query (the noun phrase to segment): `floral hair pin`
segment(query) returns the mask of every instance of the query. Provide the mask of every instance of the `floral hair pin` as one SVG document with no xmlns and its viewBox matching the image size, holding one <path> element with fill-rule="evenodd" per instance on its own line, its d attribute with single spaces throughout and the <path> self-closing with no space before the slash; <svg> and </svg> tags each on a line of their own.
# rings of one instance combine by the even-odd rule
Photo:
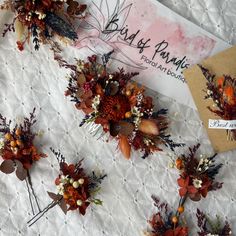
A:
<svg viewBox="0 0 236 236">
<path fill-rule="evenodd" d="M 102 205 L 102 201 L 94 198 L 95 194 L 100 191 L 100 185 L 102 181 L 107 175 L 96 175 L 94 171 L 91 175 L 87 175 L 82 167 L 82 160 L 75 164 L 68 164 L 65 162 L 65 158 L 62 154 L 51 149 L 55 155 L 58 161 L 60 167 L 60 171 L 58 176 L 55 180 L 55 184 L 58 190 L 57 194 L 50 192 L 48 192 L 49 197 L 53 200 L 49 205 L 37 214 L 28 222 L 29 226 L 33 225 L 37 221 L 48 211 L 57 205 L 58 205 L 66 215 L 69 210 L 78 210 L 81 215 L 85 215 L 87 207 L 92 203 L 98 205 Z"/>
<path fill-rule="evenodd" d="M 229 76 L 223 75 L 225 76 L 217 77 L 209 72 L 209 70 L 201 66 L 200 67 L 207 81 L 207 87 L 205 99 L 212 99 L 214 103 L 213 106 L 215 108 L 209 107 L 208 108 L 209 110 L 224 120 L 230 121 L 231 120 L 236 122 L 236 80 Z M 236 140 L 236 129 L 228 129 L 227 132 L 227 136 L 228 140 L 232 140 L 230 141 Z"/>
<path fill-rule="evenodd" d="M 174 143 L 169 134 L 166 134 L 168 128 L 167 113 L 167 109 L 162 109 L 155 112 L 152 98 L 144 94 L 145 89 L 130 80 L 139 73 L 126 73 L 123 69 L 110 73 L 107 66 L 111 53 L 102 56 L 102 65 L 98 61 L 97 56 L 88 57 L 88 62 L 78 60 L 76 65 L 70 65 L 59 58 L 55 59 L 59 61 L 59 65 L 73 70 L 69 77 L 69 84 L 65 95 L 71 97 L 77 109 L 81 110 L 85 113 L 85 117 L 80 125 L 88 124 L 97 125 L 103 128 L 104 132 L 117 139 L 119 144 L 119 148 L 126 159 L 129 159 L 131 154 L 131 147 L 135 150 L 139 150 L 143 152 L 143 158 L 154 152 L 162 150 L 160 145 L 163 144 L 172 150 L 176 147 L 182 146 L 183 144 Z"/>
<path fill-rule="evenodd" d="M 176 166 L 180 171 L 180 177 L 177 182 L 180 188 L 179 190 L 179 194 L 182 199 L 183 204 L 185 199 L 189 197 L 192 201 L 197 201 L 201 200 L 201 197 L 206 197 L 209 191 L 220 189 L 222 187 L 222 183 L 216 182 L 215 177 L 223 165 L 224 164 L 215 164 L 215 160 L 216 154 L 210 157 L 205 157 L 201 155 L 200 161 L 196 156 L 196 152 L 200 146 L 200 143 L 192 148 L 189 148 L 190 153 L 187 155 L 183 155 L 176 160 Z"/>
<path fill-rule="evenodd" d="M 35 108 L 28 118 L 24 118 L 23 124 L 15 125 L 13 129 L 11 129 L 11 119 L 8 123 L 6 119 L 0 113 L 0 133 L 2 137 L 0 143 L 0 154 L 3 160 L 0 166 L 0 171 L 6 174 L 9 174 L 15 171 L 17 178 L 22 181 L 25 180 L 26 182 L 27 188 L 29 195 L 30 202 L 33 214 L 36 212 L 33 206 L 33 201 L 34 199 L 40 212 L 40 208 L 37 199 L 34 192 L 30 175 L 30 169 L 34 163 L 44 157 L 48 156 L 39 152 L 37 148 L 34 144 L 34 139 L 37 134 L 32 132 L 32 126 L 36 123 L 35 114 Z"/>
<path fill-rule="evenodd" d="M 3 9 L 12 11 L 15 15 L 13 22 L 9 24 L 5 24 L 5 29 L 3 33 L 3 38 L 9 30 L 17 33 L 17 43 L 18 49 L 22 51 L 24 49 L 24 45 L 31 37 L 33 40 L 35 50 L 39 50 L 39 43 L 52 43 L 52 35 L 56 34 L 56 35 L 64 37 L 73 40 L 77 39 L 77 34 L 74 30 L 71 22 L 77 19 L 80 19 L 85 11 L 87 6 L 76 1 L 72 0 L 18 0 L 20 1 L 12 0 L 6 0 L 0 7 L 0 9 L 5 10 Z M 63 18 L 67 19 L 66 22 Z"/>
<path fill-rule="evenodd" d="M 162 203 L 157 197 L 153 196 L 152 197 L 153 201 L 154 199 L 154 205 L 158 208 L 159 212 L 153 215 L 149 223 L 151 227 L 151 231 L 146 231 L 144 232 L 144 236 L 188 236 L 188 232 L 189 230 L 184 219 L 179 219 L 181 218 L 177 217 L 175 213 L 169 209 L 169 207 L 167 203 Z"/>
<path fill-rule="evenodd" d="M 197 208 L 197 213 L 196 215 L 198 223 L 199 230 L 201 230 L 198 233 L 199 236 L 228 236 L 232 235 L 232 231 L 229 222 L 225 221 L 224 225 L 218 215 L 217 218 L 215 221 L 210 219 L 208 216 L 198 209 Z"/>
</svg>

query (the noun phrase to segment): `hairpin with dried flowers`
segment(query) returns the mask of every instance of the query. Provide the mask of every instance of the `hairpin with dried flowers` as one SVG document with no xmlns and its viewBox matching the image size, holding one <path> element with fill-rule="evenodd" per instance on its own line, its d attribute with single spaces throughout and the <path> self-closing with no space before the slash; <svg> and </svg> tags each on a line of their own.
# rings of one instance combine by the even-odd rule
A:
<svg viewBox="0 0 236 236">
<path fill-rule="evenodd" d="M 215 108 L 208 107 L 209 110 L 214 113 L 218 116 L 222 118 L 223 120 L 232 121 L 236 124 L 236 79 L 234 79 L 230 76 L 226 75 L 219 77 L 214 76 L 216 75 L 211 74 L 209 70 L 200 65 L 199 65 L 207 81 L 207 87 L 205 99 L 212 99 L 214 103 L 213 106 Z M 235 141 L 236 139 L 236 133 L 235 124 L 232 129 L 227 129 L 227 136 L 228 140 Z"/>
<path fill-rule="evenodd" d="M 189 229 L 184 219 L 185 218 L 181 218 L 177 217 L 175 212 L 170 210 L 168 204 L 166 203 L 162 203 L 157 197 L 153 196 L 152 195 L 153 202 L 154 200 L 154 205 L 158 208 L 159 212 L 153 215 L 149 223 L 151 227 L 151 231 L 144 231 L 144 236 L 188 236 Z"/>
<path fill-rule="evenodd" d="M 102 201 L 94 198 L 94 195 L 100 191 L 100 187 L 99 186 L 104 178 L 108 175 L 104 174 L 96 174 L 92 171 L 92 175 L 88 176 L 85 172 L 82 166 L 83 159 L 75 164 L 68 164 L 65 162 L 65 158 L 59 151 L 57 152 L 51 148 L 51 150 L 55 155 L 58 161 L 60 168 L 60 172 L 58 177 L 56 178 L 55 183 L 58 190 L 57 194 L 50 192 L 48 192 L 49 197 L 53 199 L 53 200 L 50 204 L 37 214 L 28 222 L 29 226 L 33 225 L 37 221 L 48 211 L 57 205 L 59 205 L 63 212 L 67 215 L 67 211 L 74 210 L 78 210 L 81 215 L 85 215 L 87 207 L 92 203 L 98 205 L 102 205 Z"/>
<path fill-rule="evenodd" d="M 0 154 L 3 160 L 0 166 L 0 171 L 6 174 L 9 174 L 15 171 L 17 178 L 22 181 L 24 180 L 26 181 L 27 189 L 32 210 L 33 214 L 36 212 L 33 205 L 33 201 L 35 201 L 39 212 L 40 208 L 36 196 L 34 192 L 30 175 L 30 169 L 34 163 L 34 162 L 39 160 L 43 157 L 47 157 L 47 155 L 39 152 L 34 144 L 34 140 L 36 133 L 32 132 L 32 126 L 36 123 L 35 114 L 35 107 L 29 118 L 24 118 L 23 124 L 15 125 L 13 129 L 11 129 L 11 120 L 7 123 L 7 119 L 0 114 L 0 133 L 2 137 L 0 140 Z"/>
<path fill-rule="evenodd" d="M 85 11 L 87 6 L 85 4 L 81 4 L 75 0 L 6 0 L 0 7 L 0 9 L 4 10 L 8 10 L 12 11 L 15 15 L 11 24 L 5 24 L 5 29 L 3 33 L 3 38 L 9 30 L 17 33 L 17 43 L 18 49 L 22 51 L 24 49 L 24 45 L 31 37 L 33 40 L 35 50 L 39 50 L 39 43 L 53 43 L 52 38 L 55 34 L 59 36 L 67 38 L 73 40 L 77 39 L 77 34 L 73 27 L 72 22 L 76 20 L 84 17 L 83 14 Z"/>
<path fill-rule="evenodd" d="M 199 236 L 228 236 L 232 235 L 232 232 L 231 227 L 228 221 L 225 221 L 224 225 L 218 215 L 216 220 L 212 220 L 204 213 L 198 209 L 197 208 L 196 218 L 197 216 L 198 226 L 200 231 L 198 233 Z"/>
<path fill-rule="evenodd" d="M 114 52 L 110 52 L 102 57 L 103 64 L 98 62 L 97 56 L 88 57 L 88 62 L 78 60 L 76 65 L 70 65 L 59 57 L 55 57 L 61 67 L 71 68 L 72 72 L 69 77 L 69 84 L 65 95 L 71 97 L 77 109 L 81 110 L 86 114 L 80 126 L 90 123 L 93 131 L 95 126 L 102 127 L 104 132 L 117 139 L 119 144 L 119 147 L 125 158 L 130 159 L 131 148 L 144 152 L 143 158 L 156 151 L 161 151 L 161 144 L 168 146 L 172 151 L 176 147 L 182 146 L 184 144 L 177 144 L 171 139 L 170 135 L 166 133 L 168 126 L 167 115 L 167 109 L 162 109 L 158 111 L 154 112 L 154 107 L 152 97 L 146 96 L 144 87 L 139 86 L 130 80 L 139 73 L 126 73 L 122 68 L 115 72 L 110 72 L 107 66 L 110 56 Z"/>
</svg>

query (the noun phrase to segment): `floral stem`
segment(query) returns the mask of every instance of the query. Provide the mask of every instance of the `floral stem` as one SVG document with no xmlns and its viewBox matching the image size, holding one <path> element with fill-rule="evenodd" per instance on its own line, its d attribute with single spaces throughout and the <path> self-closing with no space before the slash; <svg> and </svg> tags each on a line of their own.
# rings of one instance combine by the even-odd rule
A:
<svg viewBox="0 0 236 236">
<path fill-rule="evenodd" d="M 32 226 L 35 223 L 43 216 L 44 216 L 44 214 L 54 207 L 59 204 L 63 197 L 61 197 L 61 198 L 55 201 L 53 201 L 46 207 L 41 211 L 37 213 L 34 217 L 27 222 L 28 225 L 29 223 L 28 227 Z"/>
<path fill-rule="evenodd" d="M 31 177 L 28 169 L 27 171 L 27 177 L 30 188 L 35 201 L 39 212 L 41 211 L 37 198 L 35 192 L 33 188 Z"/>
</svg>

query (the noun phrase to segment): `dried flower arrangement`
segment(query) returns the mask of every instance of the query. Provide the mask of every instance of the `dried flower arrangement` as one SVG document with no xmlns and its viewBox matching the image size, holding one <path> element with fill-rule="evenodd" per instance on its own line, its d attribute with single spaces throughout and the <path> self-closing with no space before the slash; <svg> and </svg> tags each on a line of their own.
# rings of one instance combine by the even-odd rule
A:
<svg viewBox="0 0 236 236">
<path fill-rule="evenodd" d="M 73 28 L 72 23 L 74 20 L 82 18 L 87 6 L 76 1 L 72 0 L 6 0 L 0 7 L 0 9 L 11 10 L 15 15 L 11 24 L 5 24 L 5 29 L 3 33 L 3 38 L 9 30 L 17 33 L 17 43 L 18 49 L 22 51 L 24 49 L 24 45 L 32 36 L 35 50 L 39 50 L 39 43 L 51 43 L 53 34 L 56 34 L 63 37 L 73 40 L 77 39 L 77 34 Z"/>
<path fill-rule="evenodd" d="M 40 210 L 35 194 L 33 189 L 29 171 L 34 163 L 42 158 L 47 157 L 47 155 L 39 152 L 34 144 L 34 139 L 37 134 L 32 132 L 32 126 L 36 123 L 35 114 L 35 107 L 29 118 L 24 118 L 24 123 L 19 125 L 17 123 L 12 130 L 11 127 L 11 120 L 7 122 L 7 119 L 0 114 L 0 132 L 2 137 L 0 140 L 0 154 L 3 160 L 0 166 L 0 171 L 6 174 L 9 174 L 15 171 L 17 178 L 22 181 L 25 180 L 27 185 L 27 188 L 29 195 L 33 214 L 35 212 L 31 198 L 30 191 L 32 192 L 34 198 L 39 210 Z"/>
<path fill-rule="evenodd" d="M 55 155 L 58 161 L 60 168 L 60 172 L 58 177 L 56 178 L 55 183 L 58 190 L 57 194 L 48 191 L 48 196 L 54 200 L 45 208 L 37 214 L 28 222 L 29 226 L 33 225 L 37 221 L 49 210 L 58 205 L 66 215 L 69 210 L 79 210 L 81 215 L 85 215 L 87 207 L 92 203 L 98 205 L 102 205 L 102 201 L 94 198 L 94 195 L 100 191 L 100 185 L 102 181 L 107 175 L 101 174 L 97 175 L 94 171 L 89 177 L 81 166 L 82 166 L 83 159 L 75 164 L 68 164 L 65 162 L 65 158 L 58 150 L 58 152 L 52 149 L 51 150 Z"/>
<path fill-rule="evenodd" d="M 198 233 L 199 236 L 228 236 L 232 235 L 232 231 L 229 222 L 225 221 L 225 222 L 223 225 L 219 216 L 217 216 L 217 218 L 215 221 L 210 219 L 208 216 L 198 209 L 197 208 L 197 213 L 196 215 L 198 223 L 198 226 L 200 230 Z"/>
<path fill-rule="evenodd" d="M 154 205 L 158 208 L 159 212 L 153 215 L 149 223 L 151 227 L 151 231 L 146 231 L 144 232 L 144 236 L 188 236 L 188 232 L 189 230 L 187 225 L 184 219 L 180 218 L 179 214 L 177 214 L 170 210 L 167 203 L 162 203 L 157 197 L 153 196 L 152 195 L 152 199 L 154 200 Z M 181 211 L 182 214 L 182 209 L 179 208 L 178 211 Z"/>
<path fill-rule="evenodd" d="M 88 61 L 77 60 L 77 65 L 70 65 L 59 57 L 55 57 L 61 67 L 71 68 L 72 72 L 69 77 L 69 84 L 65 95 L 71 97 L 77 109 L 81 110 L 85 113 L 85 117 L 79 126 L 83 126 L 86 122 L 102 126 L 104 132 L 108 132 L 110 136 L 116 138 L 119 144 L 119 148 L 126 159 L 129 159 L 131 154 L 131 148 L 144 152 L 143 158 L 156 151 L 162 151 L 160 145 L 163 144 L 167 146 L 172 150 L 176 147 L 182 146 L 183 144 L 174 143 L 169 134 L 165 134 L 168 127 L 167 115 L 167 109 L 162 109 L 158 111 L 154 112 L 154 107 L 152 97 L 144 96 L 145 89 L 130 80 L 139 73 L 127 73 L 122 69 L 111 74 L 108 70 L 107 65 L 112 51 L 102 57 L 103 64 L 98 62 L 97 56 L 88 57 Z"/>
<path fill-rule="evenodd" d="M 215 108 L 208 107 L 209 110 L 224 120 L 236 120 L 236 79 L 234 79 L 230 76 L 226 75 L 220 77 L 216 77 L 213 73 L 212 75 L 209 70 L 200 65 L 199 65 L 207 81 L 207 87 L 205 99 L 212 99 L 214 103 L 213 106 Z M 236 129 L 232 129 L 227 131 L 228 136 L 228 140 L 236 140 Z"/>
<path fill-rule="evenodd" d="M 201 155 L 199 161 L 195 154 L 200 146 L 200 143 L 192 148 L 189 148 L 190 153 L 187 155 L 181 155 L 176 161 L 176 168 L 180 170 L 180 177 L 177 181 L 180 188 L 179 190 L 179 194 L 181 198 L 186 199 L 188 196 L 192 201 L 197 201 L 201 200 L 201 197 L 206 197 L 209 191 L 217 190 L 221 188 L 223 184 L 215 181 L 215 177 L 223 165 L 224 164 L 214 164 L 215 160 L 216 154 L 210 157 L 205 157 Z"/>
</svg>

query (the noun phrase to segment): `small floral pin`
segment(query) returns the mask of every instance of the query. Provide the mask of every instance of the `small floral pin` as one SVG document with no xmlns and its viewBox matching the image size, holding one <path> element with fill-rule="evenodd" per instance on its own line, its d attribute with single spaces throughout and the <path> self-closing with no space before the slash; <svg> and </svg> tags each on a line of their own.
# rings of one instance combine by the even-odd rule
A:
<svg viewBox="0 0 236 236">
<path fill-rule="evenodd" d="M 39 205 L 33 189 L 32 182 L 30 174 L 30 170 L 33 164 L 38 161 L 42 158 L 47 157 L 47 155 L 38 151 L 38 148 L 35 146 L 34 141 L 36 133 L 32 132 L 32 126 L 36 123 L 35 114 L 35 107 L 29 118 L 24 118 L 23 123 L 19 125 L 17 124 L 11 129 L 11 120 L 7 123 L 7 119 L 0 114 L 0 132 L 2 136 L 0 140 L 0 154 L 3 160 L 0 166 L 0 171 L 6 174 L 9 174 L 15 171 L 17 178 L 22 181 L 25 180 L 27 185 L 27 189 L 29 194 L 30 202 L 33 214 L 36 212 L 33 206 L 33 198 L 37 205 L 38 210 L 40 211 Z"/>
<path fill-rule="evenodd" d="M 222 187 L 222 183 L 216 182 L 215 177 L 223 165 L 224 164 L 215 164 L 215 160 L 216 154 L 212 156 L 208 157 L 201 156 L 199 160 L 196 156 L 196 152 L 200 146 L 200 143 L 192 148 L 189 148 L 190 153 L 187 155 L 184 154 L 176 160 L 176 166 L 180 171 L 180 177 L 177 182 L 180 188 L 179 191 L 179 195 L 183 198 L 189 198 L 194 201 L 198 201 L 201 200 L 201 197 L 206 197 L 209 191 L 220 189 Z"/>
<path fill-rule="evenodd" d="M 189 229 L 184 219 L 176 216 L 175 212 L 170 210 L 170 209 L 167 203 L 165 203 L 161 202 L 159 198 L 152 196 L 153 202 L 154 200 L 154 205 L 158 208 L 159 212 L 153 215 L 151 219 L 150 221 L 149 219 L 149 224 L 151 228 L 149 231 L 145 231 L 143 232 L 144 236 L 188 236 Z"/>
<path fill-rule="evenodd" d="M 53 200 L 50 204 L 37 214 L 28 222 L 29 226 L 33 225 L 36 222 L 48 211 L 57 205 L 58 205 L 66 215 L 68 211 L 78 210 L 81 215 L 85 215 L 87 207 L 92 203 L 98 205 L 102 205 L 102 201 L 93 197 L 95 194 L 101 190 L 99 186 L 104 178 L 108 175 L 104 174 L 98 174 L 100 175 L 94 173 L 93 171 L 91 175 L 87 175 L 82 167 L 83 159 L 75 164 L 68 164 L 65 162 L 65 158 L 58 150 L 58 152 L 52 149 L 51 150 L 55 155 L 58 161 L 60 167 L 60 171 L 58 176 L 55 181 L 58 193 L 48 192 L 49 197 Z"/>
<path fill-rule="evenodd" d="M 197 218 L 198 226 L 200 231 L 198 233 L 199 236 L 231 236 L 232 234 L 231 226 L 230 225 L 228 221 L 225 221 L 223 224 L 219 216 L 217 216 L 216 220 L 211 220 L 205 213 L 198 209 L 197 210 L 196 216 Z"/>
<path fill-rule="evenodd" d="M 33 40 L 35 50 L 38 50 L 40 43 L 49 43 L 53 44 L 52 36 L 56 34 L 57 35 L 73 40 L 77 39 L 77 34 L 73 27 L 72 22 L 76 19 L 80 19 L 82 18 L 87 6 L 76 1 L 72 0 L 21 0 L 17 1 L 13 0 L 6 0 L 0 7 L 0 9 L 4 10 L 8 10 L 12 11 L 15 15 L 11 24 L 5 24 L 5 29 L 2 35 L 5 36 L 7 32 L 11 31 L 16 32 L 17 36 L 17 45 L 19 50 L 22 51 L 26 42 L 28 42 L 31 37 Z M 68 20 L 64 20 L 64 18 Z"/>
</svg>

